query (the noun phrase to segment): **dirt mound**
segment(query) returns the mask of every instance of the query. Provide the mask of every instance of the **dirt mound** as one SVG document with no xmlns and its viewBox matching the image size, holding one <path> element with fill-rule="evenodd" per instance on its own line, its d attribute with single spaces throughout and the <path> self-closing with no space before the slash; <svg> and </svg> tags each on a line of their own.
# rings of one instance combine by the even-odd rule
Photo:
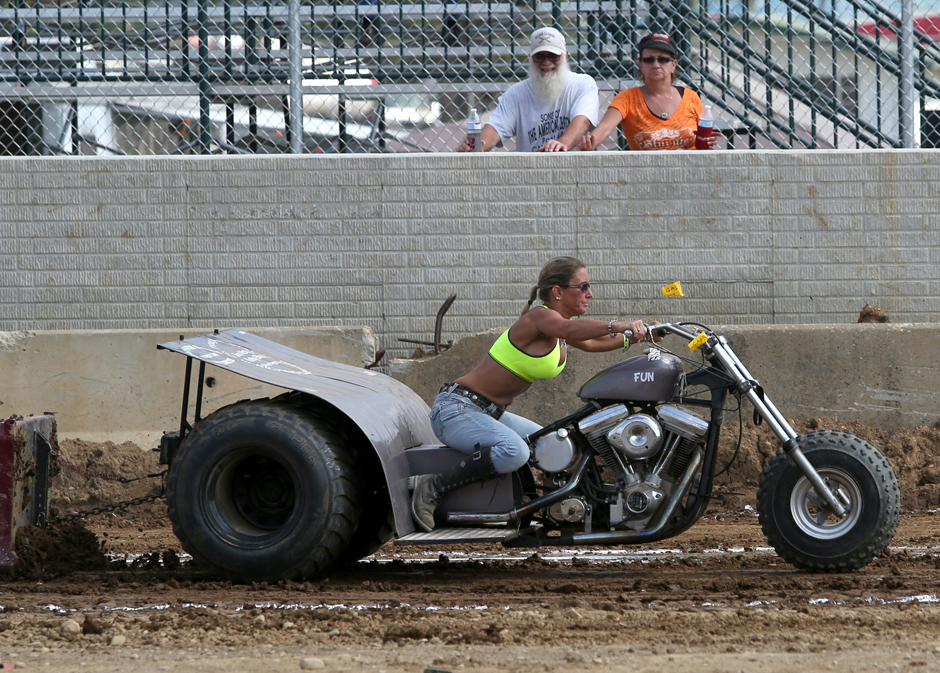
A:
<svg viewBox="0 0 940 673">
<path fill-rule="evenodd" d="M 18 565 L 4 572 L 7 578 L 41 580 L 69 575 L 76 571 L 100 570 L 107 568 L 109 562 L 103 551 L 96 535 L 87 529 L 83 522 L 68 520 L 50 524 L 47 528 L 27 527 L 18 530 L 14 549 L 18 559 Z"/>
<path fill-rule="evenodd" d="M 891 321 L 888 316 L 884 314 L 883 310 L 879 307 L 873 307 L 866 303 L 859 315 L 858 323 L 869 323 L 873 322 L 878 323 L 890 323 Z"/>
<path fill-rule="evenodd" d="M 59 451 L 61 459 L 57 466 L 57 474 L 53 475 L 50 499 L 50 518 L 143 497 L 163 491 L 163 480 L 159 478 L 146 478 L 128 483 L 122 483 L 112 477 L 138 478 L 161 472 L 164 468 L 158 464 L 158 453 L 142 449 L 132 442 L 126 442 L 118 445 L 111 442 L 95 443 L 74 439 L 60 440 Z M 135 518 L 161 517 L 165 515 L 165 506 L 161 503 L 149 503 L 126 510 Z"/>
</svg>

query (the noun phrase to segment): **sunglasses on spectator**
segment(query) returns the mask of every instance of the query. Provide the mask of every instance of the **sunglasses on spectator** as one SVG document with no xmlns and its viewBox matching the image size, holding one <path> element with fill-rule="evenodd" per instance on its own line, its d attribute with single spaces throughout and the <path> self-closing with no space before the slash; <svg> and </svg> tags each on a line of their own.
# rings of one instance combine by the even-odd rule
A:
<svg viewBox="0 0 940 673">
<path fill-rule="evenodd" d="M 590 290 L 591 286 L 591 282 L 587 282 L 577 285 L 562 285 L 559 287 L 568 288 L 575 288 L 579 289 L 582 293 L 586 293 Z"/>
<path fill-rule="evenodd" d="M 643 57 L 639 60 L 643 63 L 646 64 L 658 63 L 663 65 L 671 62 L 676 59 L 672 57 L 656 56 L 649 56 L 647 57 Z"/>
<path fill-rule="evenodd" d="M 561 58 L 562 54 L 556 54 L 545 52 L 540 52 L 535 54 L 531 57 L 533 61 L 539 63 L 543 62 L 547 60 L 553 62 L 558 62 Z"/>
</svg>

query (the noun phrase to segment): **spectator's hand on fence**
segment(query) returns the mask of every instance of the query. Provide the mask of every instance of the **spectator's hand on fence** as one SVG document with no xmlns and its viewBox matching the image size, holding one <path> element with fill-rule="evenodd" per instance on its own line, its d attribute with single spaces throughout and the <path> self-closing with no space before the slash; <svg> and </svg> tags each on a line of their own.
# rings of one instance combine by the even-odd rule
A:
<svg viewBox="0 0 940 673">
<path fill-rule="evenodd" d="M 537 151 L 544 152 L 564 152 L 568 151 L 567 146 L 557 140 L 550 140 Z"/>
<path fill-rule="evenodd" d="M 468 138 L 465 138 L 458 147 L 456 151 L 459 152 L 467 152 L 471 151 L 469 140 Z"/>
<path fill-rule="evenodd" d="M 588 132 L 584 134 L 581 138 L 579 142 L 579 150 L 583 151 L 587 151 L 594 150 L 597 144 L 593 133 Z"/>
</svg>

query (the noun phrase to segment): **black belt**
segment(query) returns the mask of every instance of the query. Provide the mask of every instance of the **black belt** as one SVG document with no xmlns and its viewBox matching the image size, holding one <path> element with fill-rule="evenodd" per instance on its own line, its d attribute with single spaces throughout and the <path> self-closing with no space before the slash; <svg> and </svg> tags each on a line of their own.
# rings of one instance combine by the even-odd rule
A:
<svg viewBox="0 0 940 673">
<path fill-rule="evenodd" d="M 447 383 L 440 389 L 439 393 L 450 393 L 459 395 L 467 399 L 497 421 L 502 416 L 505 410 L 487 398 L 462 385 L 453 383 Z"/>
</svg>

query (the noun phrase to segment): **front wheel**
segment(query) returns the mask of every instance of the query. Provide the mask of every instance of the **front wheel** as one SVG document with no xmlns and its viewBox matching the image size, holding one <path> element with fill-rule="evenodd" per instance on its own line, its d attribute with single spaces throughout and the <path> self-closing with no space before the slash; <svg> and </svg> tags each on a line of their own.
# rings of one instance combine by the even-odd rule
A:
<svg viewBox="0 0 940 673">
<path fill-rule="evenodd" d="M 833 494 L 838 498 L 847 512 L 842 518 L 834 514 L 799 468 L 784 454 L 775 455 L 763 472 L 757 494 L 758 512 L 762 529 L 768 540 L 782 558 L 800 569 L 816 572 L 836 572 L 858 570 L 883 553 L 895 533 L 901 513 L 899 482 L 893 468 L 881 452 L 870 443 L 853 435 L 831 431 L 820 431 L 798 437 L 799 447 Z"/>
</svg>

